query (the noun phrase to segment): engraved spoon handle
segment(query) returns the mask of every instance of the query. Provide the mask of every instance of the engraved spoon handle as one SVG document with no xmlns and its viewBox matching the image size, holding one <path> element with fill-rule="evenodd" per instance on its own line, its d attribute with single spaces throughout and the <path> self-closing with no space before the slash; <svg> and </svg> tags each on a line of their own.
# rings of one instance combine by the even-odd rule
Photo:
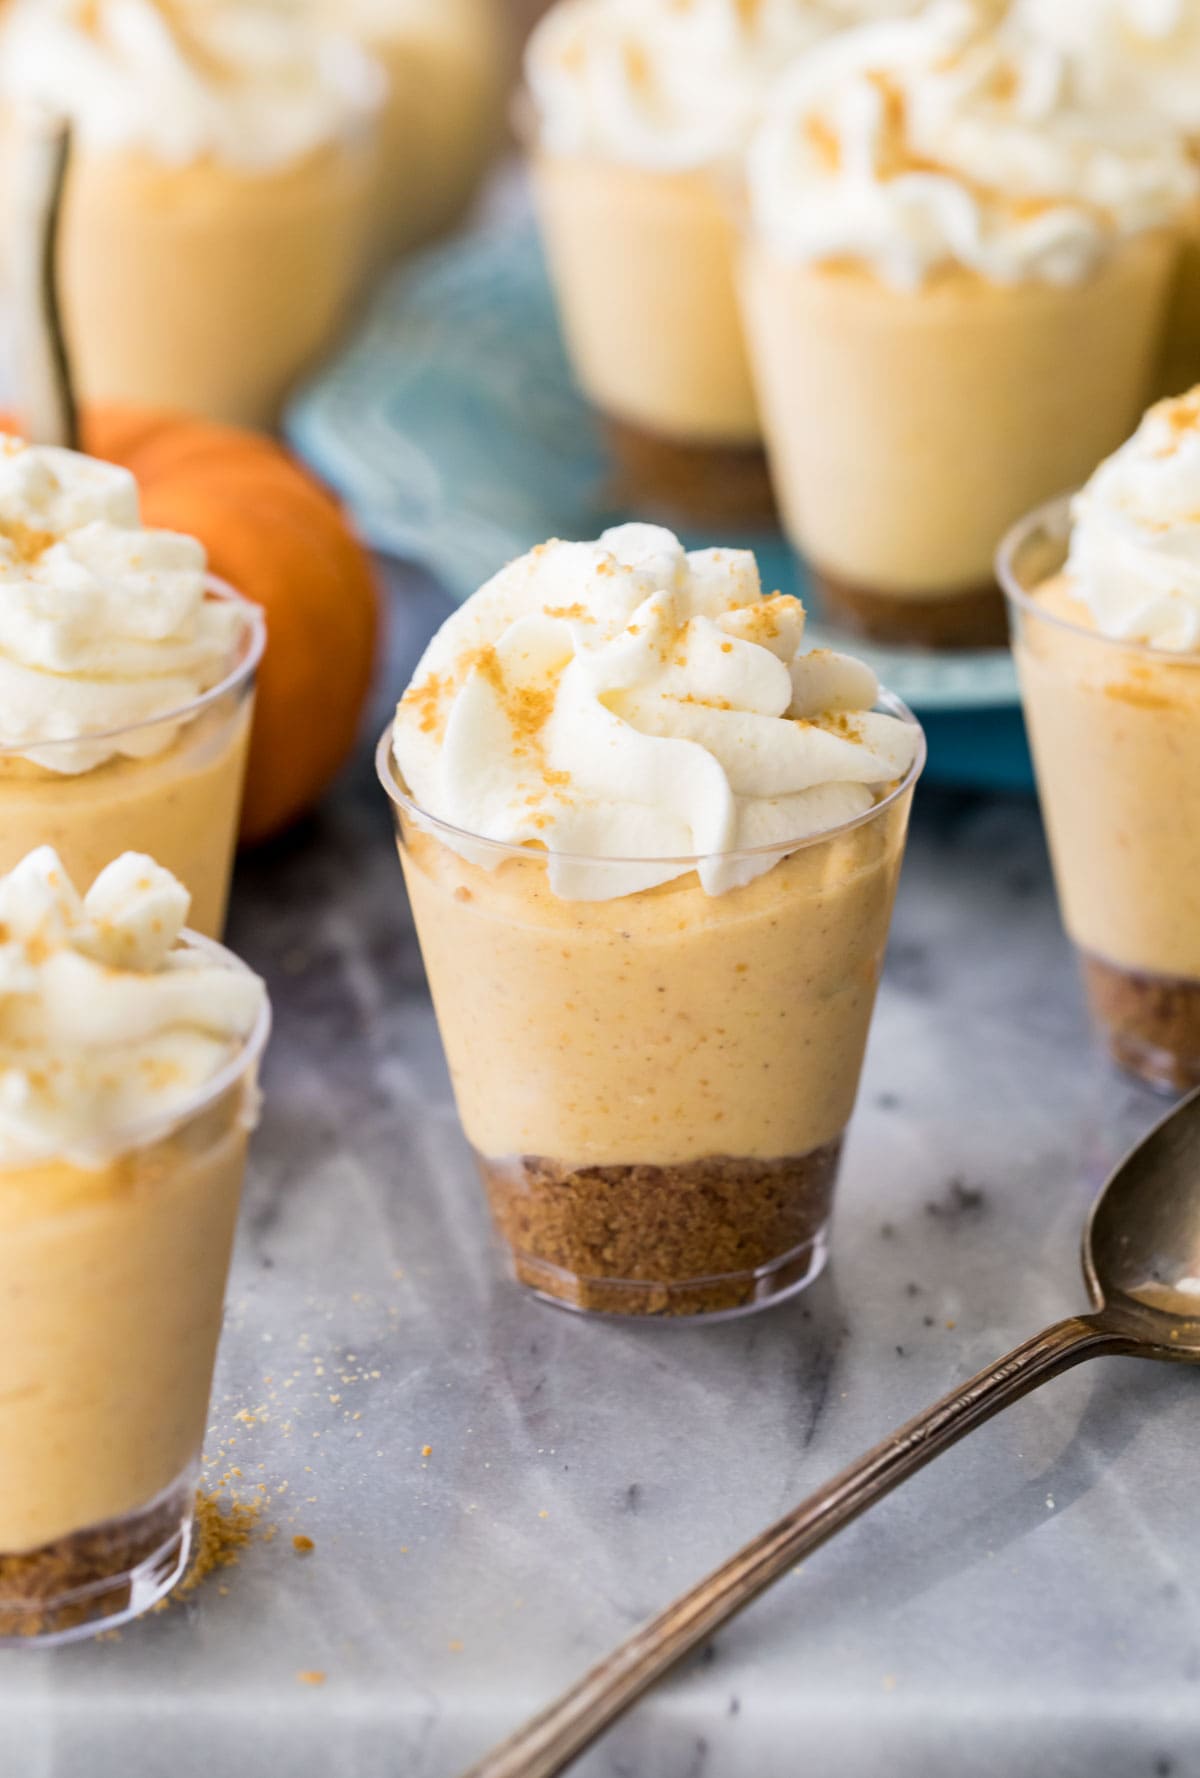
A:
<svg viewBox="0 0 1200 1778">
<path fill-rule="evenodd" d="M 463 1778 L 555 1778 L 663 1675 L 796 1564 L 953 1443 L 1038 1386 L 1089 1357 L 1137 1351 L 1137 1340 L 1109 1326 L 1100 1315 L 1067 1319 L 1045 1330 L 953 1391 L 897 1431 L 747 1545 L 721 1567 L 639 1629 L 551 1705 L 465 1774 Z"/>
</svg>

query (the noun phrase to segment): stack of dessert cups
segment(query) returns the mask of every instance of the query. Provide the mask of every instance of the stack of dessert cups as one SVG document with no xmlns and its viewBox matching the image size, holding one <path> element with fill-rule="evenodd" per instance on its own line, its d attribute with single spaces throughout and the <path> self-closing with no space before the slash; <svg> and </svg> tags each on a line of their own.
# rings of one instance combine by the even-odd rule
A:
<svg viewBox="0 0 1200 1778">
<path fill-rule="evenodd" d="M 115 466 L 8 438 L 0 440 L 4 594 L 0 636 L 0 1234 L 0 1643 L 69 1641 L 143 1612 L 169 1590 L 187 1563 L 196 1478 L 249 1133 L 258 1114 L 257 1073 L 270 1022 L 264 985 L 219 944 L 232 865 L 264 624 L 261 611 L 206 575 L 204 551 L 196 540 L 142 527 L 133 477 Z"/>
<path fill-rule="evenodd" d="M 685 553 L 669 532 L 631 524 L 586 545 L 547 544 L 500 573 L 438 632 L 378 749 L 378 770 L 394 812 L 402 863 L 462 1121 L 518 1279 L 542 1296 L 580 1310 L 656 1317 L 738 1313 L 779 1300 L 807 1284 L 824 1265 L 841 1144 L 855 1098 L 924 742 L 914 717 L 856 661 L 799 647 L 804 612 L 794 598 L 761 598 L 753 558 L 738 550 Z M 719 851 L 661 843 L 720 833 Z"/>
</svg>

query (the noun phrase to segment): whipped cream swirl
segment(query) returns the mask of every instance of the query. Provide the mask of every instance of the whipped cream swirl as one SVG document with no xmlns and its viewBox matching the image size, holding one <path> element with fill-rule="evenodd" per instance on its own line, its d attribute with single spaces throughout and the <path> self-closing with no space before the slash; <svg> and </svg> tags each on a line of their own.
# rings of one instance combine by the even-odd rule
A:
<svg viewBox="0 0 1200 1778">
<path fill-rule="evenodd" d="M 920 15 L 845 32 L 798 63 L 778 87 L 750 153 L 750 195 L 756 227 L 775 251 L 798 261 L 855 260 L 898 289 L 916 290 L 938 269 L 958 266 L 1000 285 L 1032 280 L 1068 284 L 1086 278 L 1122 238 L 1176 222 L 1199 189 L 1182 136 L 1142 107 L 1089 103 L 1074 81 L 1069 58 L 994 19 L 989 9 L 967 0 L 937 0 Z"/>
<path fill-rule="evenodd" d="M 427 651 L 397 713 L 392 746 L 400 774 L 419 809 L 474 836 L 546 848 L 551 889 L 566 900 L 602 900 L 630 894 L 686 875 L 695 856 L 703 889 L 714 896 L 754 879 L 780 856 L 727 857 L 741 848 L 788 847 L 862 815 L 913 766 L 921 743 L 916 725 L 873 710 L 879 687 L 868 667 L 839 653 L 803 650 L 804 608 L 792 596 L 763 597 L 754 555 L 737 549 L 688 552 L 668 530 L 633 523 L 607 532 L 595 543 L 549 542 L 505 568 L 442 627 Z M 487 867 L 497 859 L 463 837 L 455 848 Z"/>
<path fill-rule="evenodd" d="M 267 999 L 261 980 L 213 951 L 179 946 L 190 898 L 178 881 L 148 858 L 128 853 L 107 868 L 81 900 L 52 848 L 36 850 L 0 881 L 0 1169 L 60 1160 L 87 1167 L 102 1166 L 129 1148 L 133 1131 L 140 1145 L 162 1138 L 186 1112 L 198 1093 L 236 1057 L 262 1019 Z"/>
<path fill-rule="evenodd" d="M 835 19 L 809 0 L 608 0 L 560 0 L 531 36 L 525 71 L 546 148 L 558 154 L 589 153 L 662 171 L 686 170 L 732 160 L 741 153 L 759 117 L 768 90 L 785 64 L 833 28 Z"/>
<path fill-rule="evenodd" d="M 357 43 L 322 30 L 303 10 L 264 0 L 13 0 L 0 35 L 0 92 L 9 99 L 37 101 L 69 114 L 83 147 L 102 152 L 140 150 L 169 166 L 187 166 L 207 157 L 247 172 L 266 172 L 293 164 L 326 145 L 360 132 L 382 100 L 382 74 Z"/>
<path fill-rule="evenodd" d="M 1014 0 L 1013 21 L 1037 39 L 1052 44 L 1073 58 L 1081 84 L 1098 101 L 1115 99 L 1141 102 L 1194 138 L 1200 134 L 1200 9 L 1195 0 Z"/>
<path fill-rule="evenodd" d="M 1200 653 L 1200 388 L 1152 406 L 1132 438 L 1102 464 L 1072 503 L 1073 529 L 1067 569 L 1074 593 L 1088 607 L 1100 632 L 1116 639 L 1144 644 L 1175 653 Z"/>
<path fill-rule="evenodd" d="M 250 608 L 241 600 L 206 597 L 206 552 L 194 538 L 141 527 L 136 483 L 128 471 L 55 447 L 32 447 L 0 434 L 0 772 L 6 752 L 60 774 L 79 774 L 118 756 L 145 757 L 166 750 L 177 731 L 154 720 L 177 712 L 227 678 L 247 641 Z"/>
</svg>

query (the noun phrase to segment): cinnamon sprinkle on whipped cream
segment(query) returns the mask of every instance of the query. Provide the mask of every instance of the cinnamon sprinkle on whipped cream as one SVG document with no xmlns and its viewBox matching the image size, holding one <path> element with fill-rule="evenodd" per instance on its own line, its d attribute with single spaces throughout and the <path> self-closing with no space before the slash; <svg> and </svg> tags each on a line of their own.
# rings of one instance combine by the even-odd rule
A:
<svg viewBox="0 0 1200 1778">
<path fill-rule="evenodd" d="M 770 869 L 786 849 L 862 815 L 913 765 L 920 742 L 915 726 L 875 709 L 879 684 L 864 664 L 832 651 L 803 649 L 805 608 L 791 596 L 763 596 L 753 554 L 735 549 L 687 552 L 672 532 L 633 523 L 607 532 L 595 543 L 551 542 L 509 565 L 446 622 L 428 649 L 398 709 L 392 746 L 401 777 L 418 809 L 462 832 L 445 840 L 485 865 L 498 862 L 475 838 L 544 848 L 552 890 L 565 899 L 605 900 L 673 880 L 695 867 L 705 891 L 718 895 Z M 772 846 L 764 857 L 730 856 Z"/>
<path fill-rule="evenodd" d="M 1200 188 L 1183 134 L 1142 106 L 1090 101 L 1068 56 L 996 17 L 980 0 L 936 0 L 919 15 L 844 32 L 797 61 L 776 88 L 749 154 L 750 203 L 756 230 L 776 253 L 799 262 L 857 262 L 900 290 L 916 290 L 936 271 L 957 267 L 1002 285 L 1031 280 L 1062 284 L 1085 279 L 1124 238 L 1176 223 Z"/>
</svg>

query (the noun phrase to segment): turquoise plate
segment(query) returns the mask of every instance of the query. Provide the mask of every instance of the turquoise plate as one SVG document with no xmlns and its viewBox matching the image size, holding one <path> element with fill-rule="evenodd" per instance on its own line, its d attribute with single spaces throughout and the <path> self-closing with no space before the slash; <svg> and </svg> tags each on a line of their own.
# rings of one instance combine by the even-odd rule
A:
<svg viewBox="0 0 1200 1778">
<path fill-rule="evenodd" d="M 353 343 L 291 404 L 287 430 L 296 449 L 342 494 L 371 546 L 424 564 L 462 599 L 510 559 L 550 536 L 586 538 L 637 513 L 613 509 L 610 492 L 615 480 L 601 434 L 570 373 L 536 232 L 526 224 L 467 236 L 407 263 L 383 286 Z M 885 683 L 919 712 L 931 736 L 931 772 L 944 780 L 1001 788 L 1028 787 L 1031 779 L 1011 660 L 1006 650 L 948 654 L 868 645 L 813 622 L 808 632 L 816 645 L 844 645 L 872 663 Z M 743 544 L 757 551 L 765 583 L 804 594 L 803 573 L 780 534 L 776 532 L 687 538 L 690 544 Z"/>
</svg>

